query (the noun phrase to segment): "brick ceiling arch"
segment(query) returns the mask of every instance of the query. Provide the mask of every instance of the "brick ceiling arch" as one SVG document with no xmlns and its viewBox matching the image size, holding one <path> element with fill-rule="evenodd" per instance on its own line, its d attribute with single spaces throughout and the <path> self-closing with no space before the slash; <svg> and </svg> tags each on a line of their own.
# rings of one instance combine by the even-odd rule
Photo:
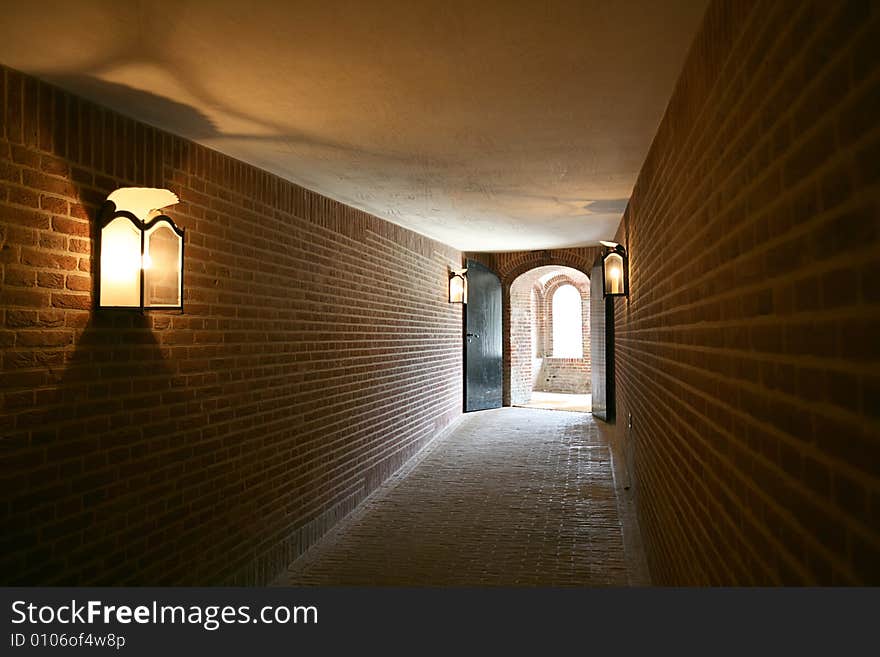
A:
<svg viewBox="0 0 880 657">
<path fill-rule="evenodd" d="M 521 290 L 534 287 L 543 296 L 549 296 L 555 289 L 564 284 L 571 284 L 580 290 L 589 289 L 589 277 L 583 272 L 577 269 L 563 265 L 544 265 L 526 271 L 519 275 L 511 281 L 510 286 L 511 291 Z M 542 283 L 541 278 L 549 274 L 553 276 Z"/>
<path fill-rule="evenodd" d="M 513 254 L 497 254 L 495 258 L 495 269 L 503 284 L 509 285 L 521 275 L 539 267 L 558 266 L 568 267 L 581 272 L 584 276 L 589 277 L 593 263 L 600 252 L 600 247 L 593 247 L 569 250 L 532 251 Z"/>
</svg>

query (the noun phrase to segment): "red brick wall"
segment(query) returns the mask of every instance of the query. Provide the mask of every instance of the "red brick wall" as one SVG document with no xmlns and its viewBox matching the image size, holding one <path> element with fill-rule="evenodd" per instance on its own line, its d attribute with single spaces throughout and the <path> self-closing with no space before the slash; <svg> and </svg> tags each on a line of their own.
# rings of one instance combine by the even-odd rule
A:
<svg viewBox="0 0 880 657">
<path fill-rule="evenodd" d="M 584 359 L 547 357 L 543 359 L 532 390 L 542 392 L 564 394 L 585 394 L 591 392 L 591 372 L 588 361 Z"/>
<path fill-rule="evenodd" d="M 618 236 L 631 254 L 631 297 L 616 302 L 618 422 L 615 428 L 619 452 L 629 453 L 642 532 L 653 580 L 661 584 L 880 584 L 880 250 L 880 49 L 880 3 L 822 2 L 716 2 L 711 5 L 637 183 Z"/>
<path fill-rule="evenodd" d="M 510 309 L 510 336 L 511 352 L 509 360 L 510 366 L 511 404 L 527 403 L 531 397 L 534 379 L 540 366 L 541 351 L 538 347 L 543 337 L 542 328 L 537 321 L 540 316 L 543 304 L 541 285 L 536 281 L 520 279 L 521 284 L 511 286 L 509 293 Z"/>
<path fill-rule="evenodd" d="M 460 263 L 460 253 L 210 150 L 99 108 L 13 71 L 0 69 L 0 264 L 2 271 L 0 321 L 3 475 L 1 563 L 2 583 L 186 584 L 265 583 L 461 412 L 461 306 L 446 303 L 447 267 Z M 169 186 L 182 200 L 169 213 L 186 229 L 185 314 L 92 312 L 96 210 L 111 189 L 122 185 Z"/>
</svg>

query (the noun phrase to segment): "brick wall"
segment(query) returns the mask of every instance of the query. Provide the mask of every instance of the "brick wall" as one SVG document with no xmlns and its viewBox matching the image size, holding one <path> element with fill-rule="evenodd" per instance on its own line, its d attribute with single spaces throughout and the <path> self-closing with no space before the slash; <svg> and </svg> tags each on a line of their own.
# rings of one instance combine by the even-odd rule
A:
<svg viewBox="0 0 880 657">
<path fill-rule="evenodd" d="M 543 392 L 565 394 L 585 394 L 591 392 L 591 373 L 588 360 L 572 358 L 557 358 L 549 357 L 543 359 L 532 390 Z"/>
<path fill-rule="evenodd" d="M 542 288 L 538 282 L 521 280 L 519 284 L 514 284 L 510 289 L 509 295 L 510 305 L 510 342 L 512 352 L 509 359 L 510 365 L 511 404 L 526 404 L 531 397 L 534 381 L 540 368 L 542 356 L 539 352 L 538 345 L 543 339 L 542 328 L 537 320 L 543 307 Z"/>
<path fill-rule="evenodd" d="M 880 4 L 873 2 L 736 2 L 712 3 L 637 182 L 617 238 L 629 247 L 632 283 L 630 300 L 616 300 L 618 419 L 614 436 L 618 453 L 629 454 L 641 529 L 654 582 L 664 584 L 880 584 L 880 191 L 880 48 Z"/>
<path fill-rule="evenodd" d="M 461 412 L 461 306 L 446 303 L 447 267 L 460 263 L 460 253 L 210 150 L 97 107 L 16 72 L 0 68 L 0 262 L 2 266 L 0 321 L 3 475 L 1 559 L 2 583 L 184 584 L 265 583 Z M 96 208 L 113 188 L 127 185 L 168 186 L 182 199 L 169 213 L 186 229 L 185 314 L 92 311 Z"/>
</svg>

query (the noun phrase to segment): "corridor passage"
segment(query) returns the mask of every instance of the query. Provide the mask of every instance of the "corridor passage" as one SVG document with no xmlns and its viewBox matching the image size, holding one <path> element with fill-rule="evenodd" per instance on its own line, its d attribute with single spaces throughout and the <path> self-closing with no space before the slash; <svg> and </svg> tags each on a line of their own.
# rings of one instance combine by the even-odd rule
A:
<svg viewBox="0 0 880 657">
<path fill-rule="evenodd" d="M 590 415 L 521 408 L 506 408 L 467 414 L 451 432 L 434 443 L 372 495 L 366 502 L 288 569 L 276 583 L 286 585 L 624 585 L 634 582 L 624 559 L 624 544 L 608 449 Z"/>
</svg>

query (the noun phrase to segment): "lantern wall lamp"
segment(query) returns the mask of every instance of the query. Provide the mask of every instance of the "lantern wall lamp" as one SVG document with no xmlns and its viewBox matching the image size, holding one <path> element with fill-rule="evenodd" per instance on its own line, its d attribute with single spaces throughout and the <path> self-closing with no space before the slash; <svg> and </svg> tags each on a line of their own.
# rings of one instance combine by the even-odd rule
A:
<svg viewBox="0 0 880 657">
<path fill-rule="evenodd" d="M 178 197 L 168 189 L 145 188 L 120 188 L 111 193 L 99 213 L 98 274 L 98 308 L 140 310 L 161 309 L 182 311 L 183 299 L 183 268 L 184 232 L 161 209 L 178 203 Z"/>
<path fill-rule="evenodd" d="M 602 258 L 603 284 L 603 297 L 629 296 L 628 259 L 625 247 L 615 242 L 599 241 L 607 249 Z"/>
<path fill-rule="evenodd" d="M 466 277 L 467 269 L 453 270 L 449 272 L 449 302 L 467 304 L 467 279 Z"/>
</svg>

